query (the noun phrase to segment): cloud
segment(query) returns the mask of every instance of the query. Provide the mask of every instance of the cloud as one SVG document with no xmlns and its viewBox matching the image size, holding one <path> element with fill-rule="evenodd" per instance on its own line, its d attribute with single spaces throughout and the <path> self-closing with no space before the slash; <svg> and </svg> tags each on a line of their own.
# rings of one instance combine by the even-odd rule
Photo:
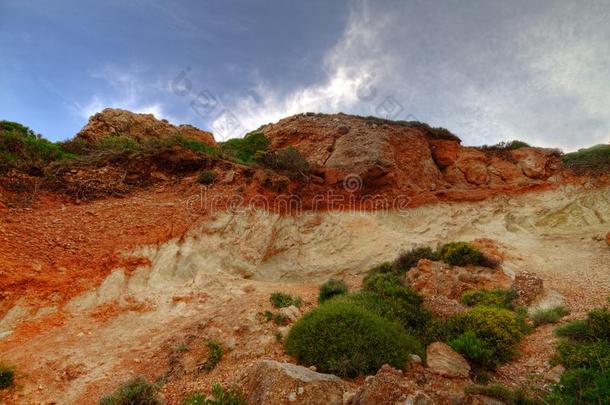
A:
<svg viewBox="0 0 610 405">
<path fill-rule="evenodd" d="M 260 125 L 292 114 L 309 111 L 386 115 L 396 119 L 418 119 L 436 126 L 444 126 L 459 134 L 467 144 L 495 143 L 501 140 L 520 139 L 542 146 L 559 146 L 568 150 L 608 141 L 610 134 L 610 48 L 607 41 L 610 36 L 607 7 L 598 2 L 585 3 L 559 2 L 548 4 L 524 2 L 511 7 L 499 2 L 472 3 L 456 8 L 454 2 L 371 3 L 364 1 L 353 6 L 342 36 L 327 52 L 322 63 L 325 74 L 322 81 L 288 90 L 275 87 L 273 81 L 257 78 L 253 86 L 254 96 L 248 95 L 223 102 L 245 128 L 254 129 Z"/>
<path fill-rule="evenodd" d="M 163 103 L 149 101 L 155 94 L 167 90 L 157 81 L 150 81 L 146 80 L 147 75 L 144 69 L 133 66 L 126 69 L 111 65 L 107 65 L 103 69 L 91 73 L 91 77 L 102 81 L 111 90 L 103 94 L 96 94 L 84 103 L 73 102 L 70 107 L 73 112 L 86 119 L 105 108 L 120 108 L 139 113 L 149 113 L 160 119 L 163 118 L 175 123 L 177 119 L 168 114 Z"/>
</svg>

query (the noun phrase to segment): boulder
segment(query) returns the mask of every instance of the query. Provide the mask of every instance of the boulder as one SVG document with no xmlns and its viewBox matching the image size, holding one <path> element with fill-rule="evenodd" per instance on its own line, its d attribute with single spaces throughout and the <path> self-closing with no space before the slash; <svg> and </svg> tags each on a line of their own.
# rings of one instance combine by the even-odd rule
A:
<svg viewBox="0 0 610 405">
<path fill-rule="evenodd" d="M 543 280 L 531 272 L 523 270 L 517 273 L 514 280 L 513 287 L 517 295 L 516 303 L 519 305 L 523 305 L 527 306 L 536 300 L 544 291 Z"/>
<path fill-rule="evenodd" d="M 289 363 L 284 363 L 271 360 L 259 360 L 244 370 L 235 378 L 235 385 L 245 393 L 247 404 L 270 405 L 289 403 L 303 403 L 315 405 L 335 404 L 339 405 L 343 404 L 343 394 L 348 389 L 348 385 L 338 377 L 333 375 L 318 373 L 307 368 Z"/>
<path fill-rule="evenodd" d="M 301 316 L 301 312 L 298 307 L 297 307 L 293 305 L 287 307 L 281 308 L 279 309 L 279 313 L 284 316 L 290 320 L 290 322 L 295 322 Z"/>
<path fill-rule="evenodd" d="M 426 352 L 428 368 L 434 373 L 447 377 L 468 378 L 470 371 L 470 367 L 468 363 L 460 354 L 456 352 L 449 346 L 441 342 L 436 342 L 429 345 Z"/>
<path fill-rule="evenodd" d="M 140 142 L 148 138 L 167 138 L 178 135 L 190 139 L 206 143 L 210 146 L 216 145 L 213 135 L 209 132 L 201 130 L 190 125 L 185 125 L 175 126 L 164 120 L 156 119 L 153 114 L 144 114 L 134 113 L 126 110 L 110 108 L 107 108 L 91 116 L 88 122 L 75 137 L 90 142 L 97 142 L 102 138 L 109 135 L 119 135 L 126 136 Z"/>
<path fill-rule="evenodd" d="M 405 378 L 402 371 L 394 369 L 388 365 L 384 365 L 377 373 L 374 377 L 369 376 L 351 400 L 351 404 L 356 405 L 388 405 L 403 404 L 424 405 L 433 404 L 432 400 L 424 393 L 420 390 L 415 382 Z"/>
<path fill-rule="evenodd" d="M 475 185 L 483 185 L 489 183 L 489 174 L 487 168 L 487 157 L 485 153 L 475 148 L 462 148 L 459 152 L 458 158 L 456 165 L 463 173 L 468 182 Z"/>
<path fill-rule="evenodd" d="M 549 177 L 552 173 L 555 166 L 555 162 L 554 154 L 546 150 L 528 147 L 525 147 L 510 151 L 511 156 L 517 161 L 517 165 L 522 171 L 525 176 L 534 179 L 543 179 Z"/>
<path fill-rule="evenodd" d="M 433 158 L 436 164 L 441 168 L 445 168 L 454 164 L 457 159 L 460 146 L 459 143 L 460 142 L 448 140 L 430 140 L 430 144 Z"/>
</svg>

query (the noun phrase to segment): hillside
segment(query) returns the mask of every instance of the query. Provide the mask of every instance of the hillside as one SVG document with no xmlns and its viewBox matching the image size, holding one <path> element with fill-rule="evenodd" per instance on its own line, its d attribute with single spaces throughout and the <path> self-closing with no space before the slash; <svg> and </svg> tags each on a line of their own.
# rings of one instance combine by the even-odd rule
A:
<svg viewBox="0 0 610 405">
<path fill-rule="evenodd" d="M 561 321 L 585 318 L 591 309 L 605 305 L 610 291 L 610 177 L 607 145 L 570 154 L 514 143 L 482 147 L 463 146 L 459 138 L 448 130 L 417 122 L 398 122 L 340 114 L 299 114 L 261 127 L 242 138 L 217 143 L 211 133 L 186 125 L 175 126 L 149 115 L 109 108 L 93 116 L 74 138 L 60 143 L 48 142 L 20 124 L 0 121 L 0 362 L 16 367 L 14 387 L 0 391 L 0 400 L 8 404 L 35 403 L 90 404 L 138 374 L 158 384 L 159 395 L 169 404 L 180 404 L 190 392 L 210 393 L 213 383 L 238 387 L 252 403 L 341 403 L 391 403 L 389 392 L 400 392 L 395 401 L 423 395 L 434 403 L 482 403 L 483 394 L 469 393 L 464 387 L 480 383 L 479 370 L 493 382 L 521 388 L 538 399 L 552 392 L 551 360 L 557 340 L 549 323 L 523 333 L 514 344 L 515 353 L 492 367 L 482 366 L 462 351 L 448 354 L 459 366 L 458 376 L 436 371 L 429 343 L 438 340 L 448 343 L 462 337 L 432 333 L 432 324 L 470 311 L 461 294 L 473 289 L 512 289 L 520 303 L 505 309 L 507 317 L 525 316 L 531 327 L 537 310 L 565 306 L 571 313 Z M 320 377 L 325 365 L 298 358 L 286 344 L 290 328 L 318 307 L 318 288 L 331 277 L 344 279 L 349 290 L 377 294 L 383 309 L 403 301 L 383 301 L 387 291 L 367 290 L 366 274 L 383 262 L 391 262 L 403 296 L 408 289 L 409 311 L 431 318 L 429 325 L 406 328 L 427 350 L 417 352 L 420 360 L 360 373 Z M 464 241 L 480 261 L 453 262 L 446 243 Z M 301 304 L 278 309 L 269 303 L 271 294 L 279 291 L 303 298 Z M 399 266 L 396 258 L 415 248 L 430 247 L 430 252 Z M 214 340 L 225 352 L 217 366 L 209 366 Z M 315 367 L 311 368 L 260 362 L 264 359 Z"/>
</svg>

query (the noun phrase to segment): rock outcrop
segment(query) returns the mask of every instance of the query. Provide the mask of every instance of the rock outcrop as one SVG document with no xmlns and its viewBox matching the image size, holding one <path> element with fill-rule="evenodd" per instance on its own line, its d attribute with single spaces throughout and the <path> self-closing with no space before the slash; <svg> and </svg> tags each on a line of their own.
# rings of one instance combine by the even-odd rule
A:
<svg viewBox="0 0 610 405">
<path fill-rule="evenodd" d="M 259 130 L 271 139 L 273 149 L 282 149 L 293 145 L 312 163 L 320 168 L 322 176 L 327 184 L 334 184 L 349 175 L 358 175 L 362 180 L 362 187 L 377 190 L 386 186 L 406 192 L 439 192 L 450 189 L 499 189 L 539 184 L 554 174 L 560 167 L 557 153 L 551 150 L 532 148 L 525 148 L 497 153 L 479 148 L 461 146 L 459 139 L 448 132 L 440 132 L 423 124 L 388 121 L 342 114 L 329 115 L 308 113 L 285 118 L 276 123 L 262 126 Z"/>
<path fill-rule="evenodd" d="M 428 345 L 426 354 L 428 367 L 433 372 L 440 375 L 448 377 L 468 378 L 471 369 L 467 361 L 458 353 L 454 351 L 451 347 L 444 343 L 440 342 L 436 342 Z"/>
<path fill-rule="evenodd" d="M 349 386 L 338 377 L 333 375 L 318 373 L 307 368 L 289 363 L 283 363 L 271 360 L 261 360 L 244 370 L 236 379 L 235 383 L 245 393 L 248 404 L 267 405 L 290 403 L 303 403 L 315 405 L 343 405 L 343 394 Z"/>
<path fill-rule="evenodd" d="M 129 137 L 139 142 L 147 138 L 165 138 L 178 135 L 190 139 L 206 143 L 210 146 L 216 145 L 213 135 L 209 132 L 201 130 L 190 125 L 185 125 L 175 126 L 171 124 L 166 120 L 159 120 L 155 118 L 153 114 L 144 114 L 134 113 L 126 110 L 110 108 L 107 108 L 102 111 L 91 116 L 88 123 L 84 126 L 76 136 L 77 139 L 82 139 L 91 142 L 96 142 L 105 136 L 112 135 L 121 135 Z"/>
</svg>

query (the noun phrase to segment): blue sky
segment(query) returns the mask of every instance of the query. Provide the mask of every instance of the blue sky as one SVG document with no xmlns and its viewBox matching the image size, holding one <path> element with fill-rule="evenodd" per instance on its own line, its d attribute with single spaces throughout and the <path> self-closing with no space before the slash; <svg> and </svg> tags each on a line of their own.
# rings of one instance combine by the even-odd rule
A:
<svg viewBox="0 0 610 405">
<path fill-rule="evenodd" d="M 567 150 L 610 141 L 610 1 L 439 0 L 435 1 L 264 1 L 260 0 L 188 1 L 131 0 L 87 1 L 0 0 L 0 118 L 22 122 L 53 140 L 70 138 L 85 124 L 89 115 L 106 107 L 124 108 L 211 130 L 221 141 L 288 115 L 306 111 L 337 112 L 384 116 L 395 119 L 414 119 L 449 128 L 470 145 L 517 138 L 542 146 L 558 146 Z"/>
</svg>

